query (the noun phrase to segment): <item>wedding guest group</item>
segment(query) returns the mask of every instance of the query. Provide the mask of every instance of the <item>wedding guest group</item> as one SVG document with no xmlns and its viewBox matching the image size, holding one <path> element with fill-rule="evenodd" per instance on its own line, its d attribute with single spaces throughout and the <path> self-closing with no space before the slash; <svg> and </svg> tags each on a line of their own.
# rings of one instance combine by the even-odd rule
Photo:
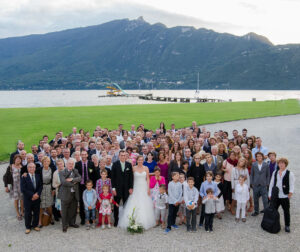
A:
<svg viewBox="0 0 300 252">
<path fill-rule="evenodd" d="M 155 130 L 147 129 L 142 123 L 137 127 L 133 124 L 127 131 L 121 123 L 116 129 L 109 129 L 98 126 L 92 131 L 87 131 L 73 127 L 69 133 L 59 131 L 53 136 L 43 135 L 38 143 L 31 146 L 31 153 L 25 153 L 25 143 L 18 141 L 15 150 L 10 157 L 10 163 L 3 177 L 5 191 L 13 198 L 17 221 L 25 220 L 25 233 L 29 234 L 31 230 L 38 231 L 46 229 L 49 224 L 60 226 L 63 232 L 67 232 L 69 228 L 78 228 L 84 224 L 87 230 L 100 227 L 104 230 L 112 226 L 127 229 L 134 220 L 128 218 L 134 211 L 136 220 L 145 230 L 155 227 L 162 227 L 165 234 L 178 231 L 180 225 L 185 225 L 188 233 L 203 229 L 208 232 L 213 232 L 214 215 L 220 223 L 226 210 L 235 217 L 236 222 L 246 223 L 247 212 L 254 218 L 265 211 L 274 185 L 280 189 L 275 208 L 283 207 L 286 232 L 290 232 L 291 217 L 290 212 L 290 204 L 294 191 L 295 178 L 293 172 L 287 169 L 289 163 L 286 158 L 280 157 L 273 151 L 269 151 L 270 147 L 263 145 L 263 137 L 250 136 L 247 129 L 233 130 L 231 135 L 225 130 L 212 132 L 193 121 L 191 126 L 179 129 L 172 123 L 169 129 L 162 121 Z M 258 205 L 261 197 L 264 206 Z M 48 217 L 48 222 L 44 220 L 46 213 Z M 124 211 L 118 211 L 122 207 Z"/>
</svg>

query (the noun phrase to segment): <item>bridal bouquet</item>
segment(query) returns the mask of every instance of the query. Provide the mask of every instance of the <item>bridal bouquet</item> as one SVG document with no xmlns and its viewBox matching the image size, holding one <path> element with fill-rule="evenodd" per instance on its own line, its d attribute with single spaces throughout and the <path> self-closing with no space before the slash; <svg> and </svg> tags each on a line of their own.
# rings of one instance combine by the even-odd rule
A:
<svg viewBox="0 0 300 252">
<path fill-rule="evenodd" d="M 142 233 L 144 230 L 143 226 L 139 225 L 136 221 L 136 216 L 134 215 L 135 213 L 135 208 L 134 208 L 132 213 L 130 217 L 129 215 L 129 226 L 127 227 L 127 231 L 132 234 L 137 233 Z"/>
</svg>

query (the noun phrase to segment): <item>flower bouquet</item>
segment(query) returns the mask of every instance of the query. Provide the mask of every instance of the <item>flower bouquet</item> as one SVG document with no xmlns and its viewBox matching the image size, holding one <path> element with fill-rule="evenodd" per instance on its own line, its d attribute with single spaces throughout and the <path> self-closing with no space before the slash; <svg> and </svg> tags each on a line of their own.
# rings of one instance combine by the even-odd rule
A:
<svg viewBox="0 0 300 252">
<path fill-rule="evenodd" d="M 137 233 L 143 233 L 144 229 L 143 226 L 142 226 L 136 222 L 135 209 L 136 208 L 134 208 L 132 213 L 130 217 L 129 215 L 129 226 L 127 227 L 127 231 L 132 234 Z"/>
</svg>

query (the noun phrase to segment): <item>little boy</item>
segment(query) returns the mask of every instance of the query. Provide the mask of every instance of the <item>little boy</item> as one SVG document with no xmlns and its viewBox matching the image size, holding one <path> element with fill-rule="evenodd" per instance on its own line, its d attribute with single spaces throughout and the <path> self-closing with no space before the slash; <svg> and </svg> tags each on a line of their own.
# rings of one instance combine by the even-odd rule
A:
<svg viewBox="0 0 300 252">
<path fill-rule="evenodd" d="M 188 185 L 184 192 L 184 200 L 186 207 L 187 230 L 189 232 L 196 232 L 196 209 L 199 196 L 199 192 L 198 191 L 194 186 L 194 179 L 193 177 L 189 177 L 187 181 Z M 192 229 L 191 227 L 192 225 Z"/>
<path fill-rule="evenodd" d="M 86 189 L 83 193 L 83 199 L 85 210 L 86 228 L 88 231 L 90 228 L 90 222 L 89 224 L 90 218 L 93 222 L 92 228 L 95 228 L 96 210 L 97 193 L 96 192 L 92 187 L 93 187 L 93 183 L 91 180 L 87 180 L 86 183 Z"/>
<path fill-rule="evenodd" d="M 169 192 L 168 201 L 169 205 L 168 218 L 167 228 L 165 230 L 166 235 L 168 233 L 171 231 L 171 227 L 178 229 L 178 226 L 174 223 L 176 222 L 176 218 L 179 206 L 182 202 L 182 186 L 180 182 L 179 181 L 179 173 L 177 172 L 172 172 L 172 180 L 168 185 L 168 194 Z"/>
<path fill-rule="evenodd" d="M 207 196 L 205 196 L 202 202 L 202 204 L 205 204 L 205 230 L 208 232 L 213 232 L 213 220 L 215 212 L 215 204 L 218 200 L 218 199 L 215 195 L 214 197 L 214 192 L 212 188 L 208 188 L 206 191 Z"/>
<path fill-rule="evenodd" d="M 185 174 L 180 172 L 179 175 L 179 182 L 181 183 L 182 187 L 182 202 L 179 207 L 178 214 L 179 220 L 180 218 L 179 225 L 186 224 L 186 208 L 183 195 L 186 188 L 188 187 L 188 183 L 187 183 Z"/>
<path fill-rule="evenodd" d="M 160 219 L 162 222 L 162 228 L 165 228 L 166 207 L 166 205 L 168 202 L 168 196 L 166 192 L 166 186 L 163 184 L 162 183 L 159 187 L 159 195 L 158 193 L 156 197 L 155 212 L 156 222 L 156 226 L 159 226 Z"/>
</svg>

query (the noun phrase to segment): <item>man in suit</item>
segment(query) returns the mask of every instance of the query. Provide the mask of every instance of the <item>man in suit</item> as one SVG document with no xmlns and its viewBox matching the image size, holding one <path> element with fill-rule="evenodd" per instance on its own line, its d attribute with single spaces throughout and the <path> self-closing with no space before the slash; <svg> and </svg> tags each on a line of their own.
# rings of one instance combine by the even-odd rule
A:
<svg viewBox="0 0 300 252">
<path fill-rule="evenodd" d="M 91 156 L 94 154 L 96 154 L 96 145 L 95 141 L 90 141 L 89 143 L 88 156 L 88 160 L 91 160 Z"/>
<path fill-rule="evenodd" d="M 40 175 L 35 173 L 36 165 L 32 162 L 27 165 L 28 172 L 27 176 L 23 176 L 22 175 L 20 185 L 21 183 L 21 190 L 24 196 L 25 219 L 25 225 L 26 229 L 25 233 L 28 234 L 31 232 L 31 228 L 32 228 L 36 231 L 40 231 L 40 228 L 38 227 L 40 207 L 40 197 L 42 190 L 43 186 Z"/>
<path fill-rule="evenodd" d="M 77 209 L 79 198 L 79 188 L 78 186 L 81 180 L 81 176 L 78 172 L 78 170 L 74 169 L 75 165 L 75 160 L 71 157 L 67 162 L 64 170 L 59 173 L 59 176 L 61 183 L 58 194 L 58 198 L 61 199 L 61 203 L 62 221 L 63 232 L 67 232 L 68 226 L 76 228 L 80 227 L 76 223 L 76 219 Z"/>
<path fill-rule="evenodd" d="M 216 166 L 217 167 L 217 171 L 215 172 L 219 173 L 217 172 L 222 172 L 222 168 L 223 162 L 224 161 L 222 157 L 218 155 L 218 147 L 215 145 L 211 147 L 212 156 L 213 162 Z"/>
<path fill-rule="evenodd" d="M 21 151 L 24 150 L 24 143 L 22 141 L 18 141 L 17 146 L 17 150 L 15 152 L 11 153 L 10 158 L 10 165 L 13 164 L 13 159 L 16 154 L 20 154 Z"/>
<path fill-rule="evenodd" d="M 131 163 L 127 162 L 126 161 L 126 155 L 124 150 L 119 151 L 119 160 L 114 163 L 112 167 L 111 181 L 113 190 L 114 200 L 119 204 L 122 199 L 123 203 L 124 204 L 125 204 L 129 196 L 129 194 L 132 194 L 133 188 L 133 174 L 132 167 Z M 115 228 L 118 224 L 119 216 L 119 211 L 118 207 L 114 206 L 114 220 L 115 220 L 114 224 Z"/>
<path fill-rule="evenodd" d="M 257 161 L 252 164 L 250 180 L 251 185 L 253 189 L 254 205 L 255 210 L 252 214 L 252 216 L 257 216 L 259 213 L 259 197 L 261 196 L 265 210 L 268 206 L 268 193 L 267 189 L 269 184 L 270 178 L 270 171 L 269 167 L 267 163 L 263 161 L 264 157 L 264 154 L 258 151 L 255 155 Z"/>
<path fill-rule="evenodd" d="M 77 162 L 76 161 L 75 168 L 81 177 L 81 180 L 79 184 L 79 193 L 80 201 L 79 199 L 80 205 L 80 211 L 81 225 L 84 225 L 85 223 L 85 213 L 84 204 L 82 196 L 83 193 L 86 188 L 85 184 L 87 180 L 91 180 L 94 181 L 95 172 L 93 171 L 95 170 L 94 165 L 91 161 L 88 161 L 88 155 L 87 151 L 83 150 L 81 153 L 81 161 Z"/>
</svg>

